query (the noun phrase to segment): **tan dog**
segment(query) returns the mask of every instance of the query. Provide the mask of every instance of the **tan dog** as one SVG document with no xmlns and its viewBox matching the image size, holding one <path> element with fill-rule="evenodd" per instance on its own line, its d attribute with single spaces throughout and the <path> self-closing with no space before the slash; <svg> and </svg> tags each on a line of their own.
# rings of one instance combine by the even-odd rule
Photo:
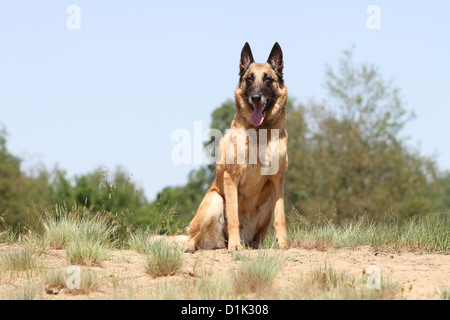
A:
<svg viewBox="0 0 450 320">
<path fill-rule="evenodd" d="M 287 133 L 285 129 L 285 107 L 287 100 L 287 91 L 283 81 L 283 62 L 282 51 L 278 43 L 275 43 L 266 63 L 255 63 L 249 44 L 245 43 L 241 53 L 239 83 L 235 91 L 237 110 L 230 129 L 220 140 L 215 179 L 200 205 L 188 229 L 189 237 L 185 245 L 186 250 L 225 248 L 228 241 L 228 250 L 241 250 L 244 244 L 258 248 L 265 238 L 273 213 L 276 236 L 279 247 L 287 249 L 284 204 L 284 172 L 287 167 Z"/>
</svg>

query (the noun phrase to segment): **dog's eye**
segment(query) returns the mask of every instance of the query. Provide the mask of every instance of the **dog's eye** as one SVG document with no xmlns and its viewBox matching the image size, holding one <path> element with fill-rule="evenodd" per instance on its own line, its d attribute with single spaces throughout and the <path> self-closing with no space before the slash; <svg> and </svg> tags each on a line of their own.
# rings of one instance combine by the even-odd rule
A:
<svg viewBox="0 0 450 320">
<path fill-rule="evenodd" d="M 247 85 L 251 85 L 253 81 L 252 77 L 247 77 L 245 80 Z"/>
<path fill-rule="evenodd" d="M 266 86 L 270 86 L 272 84 L 273 80 L 273 79 L 268 77 L 268 79 L 267 77 L 264 81 Z"/>
</svg>

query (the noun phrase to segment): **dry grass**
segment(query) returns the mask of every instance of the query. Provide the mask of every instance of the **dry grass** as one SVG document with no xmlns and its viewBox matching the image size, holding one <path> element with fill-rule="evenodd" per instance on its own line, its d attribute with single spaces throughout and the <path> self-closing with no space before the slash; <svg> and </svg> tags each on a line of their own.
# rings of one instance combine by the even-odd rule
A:
<svg viewBox="0 0 450 320">
<path fill-rule="evenodd" d="M 445 300 L 450 300 L 450 287 L 442 287 L 440 288 L 439 289 L 439 295 L 440 299 Z"/>
<path fill-rule="evenodd" d="M 233 282 L 237 294 L 243 294 L 255 292 L 259 295 L 264 291 L 269 289 L 272 286 L 274 279 L 282 265 L 286 259 L 283 256 L 282 252 L 269 252 L 261 249 L 255 259 L 250 259 L 241 254 L 236 255 L 235 258 L 239 256 L 238 260 L 243 260 L 237 271 L 233 275 Z"/>
<path fill-rule="evenodd" d="M 33 300 L 42 295 L 42 292 L 39 283 L 31 281 L 28 281 L 21 285 L 17 288 L 13 289 L 6 298 L 10 300 Z"/>
<path fill-rule="evenodd" d="M 127 236 L 126 246 L 134 251 L 117 250 L 113 228 L 100 216 L 86 212 L 61 212 L 43 218 L 43 233 L 31 232 L 19 236 L 8 229 L 2 235 L 3 244 L 0 244 L 0 299 L 76 299 L 80 298 L 147 299 L 400 299 L 408 296 L 414 283 L 402 281 L 401 285 L 384 272 L 379 289 L 367 289 L 368 275 L 361 271 L 368 266 L 367 258 L 359 261 L 361 268 L 358 274 L 334 267 L 342 261 L 322 265 L 324 260 L 313 260 L 305 262 L 311 268 L 306 269 L 302 261 L 310 255 L 315 256 L 347 250 L 350 256 L 362 246 L 369 246 L 375 251 L 394 248 L 403 252 L 410 250 L 436 253 L 449 251 L 449 215 L 437 214 L 412 218 L 402 223 L 393 220 L 375 223 L 362 219 L 335 225 L 330 223 L 314 224 L 299 224 L 295 227 L 288 229 L 291 249 L 287 251 L 274 249 L 274 237 L 268 237 L 260 250 L 247 249 L 231 254 L 225 250 L 200 251 L 193 254 L 183 253 L 180 247 L 155 236 L 151 232 L 138 229 Z M 80 266 L 80 288 L 69 288 L 67 268 L 71 265 Z M 442 299 L 449 299 L 448 279 L 437 276 L 441 280 L 430 295 Z M 414 271 L 404 276 L 414 279 L 420 255 L 412 256 L 408 261 Z M 375 263 L 391 263 L 392 259 L 386 256 L 386 260 L 376 260 Z M 384 256 L 375 256 L 380 259 Z"/>
<path fill-rule="evenodd" d="M 368 288 L 367 283 L 367 277 L 365 276 L 358 278 L 345 272 L 329 267 L 320 267 L 311 271 L 299 280 L 294 283 L 285 296 L 286 299 L 327 300 L 389 300 L 398 298 L 400 295 L 400 288 L 398 284 L 387 279 L 381 279 L 381 285 L 379 289 L 372 288 Z"/>
<path fill-rule="evenodd" d="M 12 272 L 31 271 L 38 269 L 38 262 L 36 250 L 32 245 L 26 245 L 28 246 L 18 247 L 9 250 L 1 255 L 0 263 L 0 267 L 5 270 L 8 270 Z"/>
<path fill-rule="evenodd" d="M 91 266 L 94 265 L 98 265 L 109 257 L 111 247 L 104 243 L 98 241 L 80 240 L 70 241 L 67 246 L 66 251 L 67 258 L 70 264 L 85 265 Z"/>
<path fill-rule="evenodd" d="M 42 212 L 41 222 L 43 230 L 42 239 L 43 245 L 55 249 L 61 249 L 66 247 L 72 242 L 80 241 L 92 243 L 98 243 L 103 245 L 114 246 L 114 240 L 115 228 L 110 223 L 108 217 L 92 212 L 91 209 L 85 207 L 81 208 L 74 206 L 70 211 L 63 207 L 56 207 L 55 212 Z"/>
<path fill-rule="evenodd" d="M 175 275 L 176 271 L 180 269 L 182 265 L 182 252 L 181 248 L 175 245 L 171 244 L 164 240 L 156 240 L 150 242 L 148 248 L 146 249 L 147 259 L 147 270 L 149 274 L 155 277 Z"/>
<path fill-rule="evenodd" d="M 369 245 L 378 250 L 421 250 L 433 252 L 450 251 L 450 213 L 437 213 L 435 214 L 425 214 L 418 216 L 411 217 L 402 222 L 389 218 L 379 222 L 370 221 L 367 217 L 347 221 L 337 224 L 327 221 L 316 224 L 310 222 L 303 219 L 289 230 L 288 235 L 288 240 L 292 246 L 323 251 L 333 248 L 355 248 L 361 246 Z"/>
</svg>

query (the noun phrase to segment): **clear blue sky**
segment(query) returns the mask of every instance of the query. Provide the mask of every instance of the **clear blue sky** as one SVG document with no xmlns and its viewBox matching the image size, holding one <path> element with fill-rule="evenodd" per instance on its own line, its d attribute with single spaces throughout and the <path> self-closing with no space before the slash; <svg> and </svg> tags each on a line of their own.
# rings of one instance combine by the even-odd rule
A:
<svg viewBox="0 0 450 320">
<path fill-rule="evenodd" d="M 174 165 L 171 160 L 171 151 L 175 144 L 170 138 L 174 129 L 183 128 L 193 132 L 194 121 L 203 121 L 204 129 L 209 128 L 211 112 L 228 98 L 232 98 L 238 79 L 238 63 L 241 48 L 246 41 L 250 43 L 256 61 L 265 61 L 275 41 L 279 41 L 284 53 L 286 84 L 292 97 L 301 102 L 311 97 L 321 100 L 324 96 L 323 82 L 325 64 L 336 65 L 341 53 L 355 45 L 354 55 L 357 62 L 370 62 L 378 65 L 385 79 L 393 79 L 395 85 L 401 89 L 406 108 L 415 112 L 417 118 L 409 123 L 402 134 L 410 137 L 410 146 L 419 148 L 423 155 L 435 155 L 441 169 L 450 169 L 450 1 L 363 1 L 223 1 L 125 1 L 59 0 L 49 1 L 23 0 L 19 1 L 2 1 L 0 5 L 0 121 L 9 131 L 8 149 L 23 159 L 26 169 L 40 162 L 50 169 L 56 164 L 67 171 L 69 177 L 90 172 L 102 165 L 112 170 L 120 164 L 134 175 L 134 181 L 145 190 L 150 200 L 165 186 L 186 183 L 188 171 L 199 165 Z M 369 5 L 379 5 L 381 16 L 381 30 L 369 30 L 365 24 L 369 16 L 366 12 Z M 81 29 L 69 30 L 66 25 L 68 5 L 77 5 L 81 11 Z"/>
</svg>

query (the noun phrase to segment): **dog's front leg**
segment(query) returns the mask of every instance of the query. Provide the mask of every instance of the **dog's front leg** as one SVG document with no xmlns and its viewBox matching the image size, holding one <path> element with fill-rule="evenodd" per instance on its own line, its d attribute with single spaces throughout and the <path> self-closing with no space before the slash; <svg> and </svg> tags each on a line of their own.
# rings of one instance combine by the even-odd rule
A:
<svg viewBox="0 0 450 320">
<path fill-rule="evenodd" d="M 286 249 L 288 246 L 286 239 L 286 228 L 284 206 L 284 173 L 280 174 L 271 179 L 270 189 L 270 193 L 274 214 L 274 225 L 277 242 L 280 248 Z"/>
<path fill-rule="evenodd" d="M 228 238 L 228 250 L 239 250 L 244 249 L 240 242 L 240 234 L 238 210 L 238 194 L 237 183 L 229 173 L 225 171 L 224 174 L 224 182 L 225 204 L 225 208 L 227 220 Z"/>
</svg>

